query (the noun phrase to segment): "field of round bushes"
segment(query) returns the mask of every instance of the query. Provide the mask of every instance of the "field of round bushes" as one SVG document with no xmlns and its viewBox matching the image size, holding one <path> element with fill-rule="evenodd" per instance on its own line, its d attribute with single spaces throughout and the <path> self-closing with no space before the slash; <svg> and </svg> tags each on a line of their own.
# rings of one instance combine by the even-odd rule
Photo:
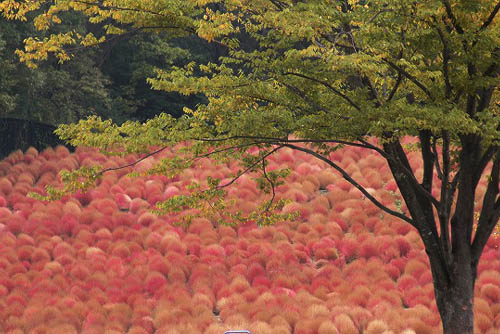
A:
<svg viewBox="0 0 500 334">
<path fill-rule="evenodd" d="M 98 186 L 87 193 L 78 193 L 53 202 L 45 202 L 26 196 L 32 191 L 44 194 L 46 185 L 59 183 L 58 171 L 99 164 L 108 167 L 117 167 L 137 160 L 140 156 L 108 157 L 92 149 L 78 148 L 74 154 L 62 146 L 38 152 L 32 148 L 24 152 L 16 151 L 0 162 L 0 334 L 221 334 L 230 329 L 250 330 L 254 334 L 439 334 L 442 328 L 434 299 L 432 279 L 427 258 L 416 230 L 406 223 L 384 213 L 329 167 L 302 152 L 283 149 L 269 159 L 268 170 L 289 167 L 293 170 L 286 183 L 277 188 L 277 197 L 292 199 L 283 212 L 299 212 L 298 219 L 264 227 L 249 223 L 235 227 L 226 226 L 216 219 L 197 218 L 188 226 L 178 224 L 183 213 L 158 216 L 151 212 L 157 202 L 188 191 L 185 187 L 197 180 L 202 184 L 209 175 L 226 181 L 238 168 L 237 164 L 216 165 L 208 159 L 198 161 L 194 167 L 175 177 L 153 176 L 129 177 L 126 173 L 146 171 L 157 160 L 175 153 L 167 150 L 128 168 L 105 173 Z M 348 148 L 330 153 L 330 158 L 341 166 L 382 203 L 395 210 L 406 210 L 384 159 L 360 148 Z M 475 322 L 476 334 L 500 334 L 500 237 L 490 237 L 481 259 L 476 287 Z M 235 209 L 249 213 L 270 196 L 259 192 L 255 181 L 246 174 L 227 189 L 229 198 L 235 199 Z M 420 155 L 415 152 L 409 154 L 412 167 L 419 177 L 422 173 Z M 486 184 L 482 181 L 479 192 L 484 192 Z"/>
</svg>

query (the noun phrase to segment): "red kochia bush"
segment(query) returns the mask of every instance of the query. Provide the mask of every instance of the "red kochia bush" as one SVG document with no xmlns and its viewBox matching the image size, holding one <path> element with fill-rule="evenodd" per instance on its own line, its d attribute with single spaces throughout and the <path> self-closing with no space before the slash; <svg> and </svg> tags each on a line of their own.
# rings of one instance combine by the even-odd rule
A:
<svg viewBox="0 0 500 334">
<path fill-rule="evenodd" d="M 261 276 L 259 277 L 264 277 L 266 276 L 266 272 L 264 267 L 261 264 L 257 263 L 252 263 L 248 268 L 247 275 L 248 281 L 252 282 L 256 277 Z"/>
<path fill-rule="evenodd" d="M 137 223 L 141 225 L 142 226 L 149 226 L 159 218 L 154 214 L 150 212 L 143 212 L 137 219 Z"/>
<path fill-rule="evenodd" d="M 7 202 L 7 201 L 5 197 L 0 195 L 0 207 L 6 207 L 8 203 Z"/>
<path fill-rule="evenodd" d="M 407 255 L 408 253 L 412 248 L 411 244 L 410 243 L 406 238 L 399 236 L 400 237 L 396 237 L 395 241 L 398 247 L 400 252 L 400 256 L 403 257 Z"/>
<path fill-rule="evenodd" d="M 360 256 L 364 257 L 368 259 L 372 257 L 377 257 L 379 249 L 378 250 L 379 244 L 379 243 L 377 239 L 372 237 L 373 238 L 369 238 L 363 242 L 360 248 Z"/>
<path fill-rule="evenodd" d="M 359 250 L 358 252 L 359 246 L 357 242 L 357 241 L 350 238 L 344 238 L 338 242 L 338 244 L 337 248 L 345 258 L 348 262 L 354 259 L 358 256 Z"/>
<path fill-rule="evenodd" d="M 413 288 L 419 286 L 418 283 L 415 278 L 409 275 L 405 274 L 404 274 L 398 279 L 397 284 L 399 290 L 402 291 L 408 290 Z"/>
<path fill-rule="evenodd" d="M 113 214 L 113 213 L 117 211 L 118 207 L 115 201 L 114 201 L 109 198 L 104 198 L 92 201 L 91 206 L 95 206 L 99 211 L 105 215 L 109 216 Z"/>
<path fill-rule="evenodd" d="M 164 254 L 166 254 L 170 252 L 174 252 L 182 255 L 186 254 L 186 246 L 182 243 L 177 234 L 171 232 L 169 233 L 164 235 L 160 242 L 160 246 L 159 250 Z"/>
<path fill-rule="evenodd" d="M 491 284 L 486 284 L 481 287 L 481 288 L 480 292 L 482 297 L 487 299 L 491 301 L 491 303 L 495 304 L 500 303 L 500 289 L 497 285 Z"/>
<path fill-rule="evenodd" d="M 169 265 L 167 261 L 163 256 L 159 255 L 153 255 L 149 260 L 149 268 L 151 271 L 155 271 L 160 273 L 164 275 L 168 275 L 170 265 Z"/>
<path fill-rule="evenodd" d="M 150 204 L 148 202 L 141 198 L 134 198 L 130 203 L 129 209 L 131 213 L 137 214 L 138 213 L 142 211 L 145 211 L 150 208 Z"/>
</svg>

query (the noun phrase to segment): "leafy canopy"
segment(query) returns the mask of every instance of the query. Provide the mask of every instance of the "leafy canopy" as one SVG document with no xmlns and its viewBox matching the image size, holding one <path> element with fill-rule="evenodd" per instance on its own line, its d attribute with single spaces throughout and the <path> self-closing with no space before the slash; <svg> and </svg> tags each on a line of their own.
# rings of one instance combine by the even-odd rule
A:
<svg viewBox="0 0 500 334">
<path fill-rule="evenodd" d="M 72 10 L 82 12 L 94 23 L 104 23 L 104 32 L 82 36 L 70 30 L 40 40 L 28 38 L 24 50 L 17 50 L 21 60 L 32 66 L 52 54 L 61 61 L 69 59 L 71 46 L 97 44 L 116 34 L 133 29 L 167 33 L 173 38 L 196 35 L 221 47 L 223 51 L 217 61 L 208 63 L 192 62 L 183 67 L 157 68 L 155 77 L 148 79 L 153 89 L 189 95 L 203 93 L 209 102 L 185 111 L 185 115 L 177 120 L 164 114 L 145 123 L 128 122 L 119 127 L 96 118 L 60 127 L 58 134 L 74 145 L 97 146 L 109 152 L 146 152 L 151 145 L 171 145 L 188 141 L 194 143 L 183 151 L 193 157 L 210 154 L 221 159 L 234 158 L 241 159 L 248 170 L 259 169 L 266 180 L 265 157 L 284 147 L 300 148 L 303 141 L 320 158 L 345 144 L 361 145 L 382 152 L 366 140 L 375 136 L 381 143 L 392 142 L 404 136 L 430 133 L 434 144 L 439 144 L 445 137 L 452 147 L 460 147 L 464 136 L 479 136 L 483 152 L 499 141 L 500 107 L 499 81 L 500 29 L 495 16 L 500 6 L 496 1 L 431 0 L 427 1 L 392 0 L 382 1 L 356 0 L 339 1 L 327 0 L 176 0 L 154 1 L 107 0 L 103 1 L 36 0 L 24 2 L 8 0 L 0 2 L 0 9 L 7 18 L 25 19 L 30 11 L 43 9 L 32 21 L 39 30 L 60 23 L 59 13 Z M 253 156 L 245 149 L 251 146 L 260 146 L 259 156 Z"/>
</svg>

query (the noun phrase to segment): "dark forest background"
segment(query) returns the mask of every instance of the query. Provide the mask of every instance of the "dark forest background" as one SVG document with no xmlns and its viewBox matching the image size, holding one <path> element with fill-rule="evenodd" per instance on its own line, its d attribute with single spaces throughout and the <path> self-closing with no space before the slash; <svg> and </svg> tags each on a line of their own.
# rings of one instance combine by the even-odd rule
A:
<svg viewBox="0 0 500 334">
<path fill-rule="evenodd" d="M 63 64 L 59 64 L 56 58 L 50 58 L 32 70 L 18 60 L 15 50 L 24 48 L 23 40 L 29 36 L 44 37 L 56 31 L 37 32 L 31 23 L 10 21 L 0 17 L 0 159 L 17 149 L 26 150 L 30 145 L 40 149 L 62 143 L 52 132 L 59 124 L 75 122 L 90 115 L 98 115 L 106 119 L 110 118 L 119 124 L 127 120 L 136 120 L 143 121 L 162 112 L 166 112 L 177 117 L 181 115 L 184 106 L 194 108 L 197 104 L 206 102 L 204 96 L 184 96 L 179 94 L 152 90 L 145 80 L 149 77 L 154 77 L 154 68 L 168 69 L 169 66 L 182 66 L 193 60 L 204 62 L 216 61 L 223 51 L 216 45 L 211 45 L 195 37 L 171 39 L 168 35 L 139 31 L 132 31 L 124 35 L 107 37 L 107 42 L 97 47 L 76 49 L 74 58 Z M 91 24 L 82 16 L 77 13 L 65 13 L 64 25 L 70 25 L 81 33 L 92 32 L 98 36 L 102 30 L 99 25 Z M 65 26 L 57 26 L 63 31 Z"/>
</svg>

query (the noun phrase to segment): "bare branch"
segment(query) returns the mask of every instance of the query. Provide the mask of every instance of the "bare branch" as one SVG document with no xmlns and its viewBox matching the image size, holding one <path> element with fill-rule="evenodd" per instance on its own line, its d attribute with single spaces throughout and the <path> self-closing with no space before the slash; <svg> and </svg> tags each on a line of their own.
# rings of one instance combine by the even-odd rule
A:
<svg viewBox="0 0 500 334">
<path fill-rule="evenodd" d="M 74 2 L 98 7 L 98 8 L 106 10 L 116 10 L 129 11 L 152 14 L 165 17 L 169 16 L 161 13 L 146 9 L 132 8 L 116 6 L 108 6 L 104 5 L 101 3 L 97 2 L 93 2 L 78 0 L 74 0 Z"/>
<path fill-rule="evenodd" d="M 380 14 L 388 12 L 393 12 L 393 10 L 391 9 L 383 9 L 379 11 L 366 22 L 368 23 L 372 23 Z"/>
<path fill-rule="evenodd" d="M 265 159 L 266 158 L 262 159 L 262 166 L 263 174 L 265 178 L 269 183 L 271 185 L 272 195 L 271 199 L 269 200 L 267 205 L 264 211 L 266 212 L 269 211 L 270 208 L 274 200 L 276 195 L 275 190 L 275 185 L 273 181 L 269 177 L 266 170 Z"/>
<path fill-rule="evenodd" d="M 315 108 L 315 109 L 319 111 L 321 110 L 325 111 L 323 107 L 322 107 L 318 104 L 309 98 L 305 92 L 299 88 L 289 84 L 282 82 L 280 83 L 282 84 L 304 100 L 305 101 Z"/>
<path fill-rule="evenodd" d="M 171 146 L 165 146 L 161 148 L 147 154 L 143 157 L 131 163 L 122 166 L 106 168 L 100 171 L 95 176 L 99 176 L 105 173 L 105 172 L 119 170 L 131 167 L 144 160 L 165 150 L 166 149 Z"/>
<path fill-rule="evenodd" d="M 442 53 L 443 57 L 443 73 L 445 84 L 445 96 L 448 100 L 450 98 L 452 91 L 452 87 L 450 82 L 449 73 L 449 62 L 451 54 L 451 53 L 449 49 L 448 42 L 445 37 L 443 32 L 436 23 L 435 29 L 436 28 L 442 44 L 443 44 L 443 49 Z M 434 20 L 437 24 L 437 21 L 434 17 Z"/>
<path fill-rule="evenodd" d="M 403 75 L 416 85 L 432 100 L 434 100 L 434 98 L 429 90 L 417 79 L 406 71 L 401 67 L 389 60 L 384 58 L 383 61 Z"/>
<path fill-rule="evenodd" d="M 231 140 L 244 139 L 258 140 L 260 141 L 252 144 L 269 144 L 278 145 L 284 143 L 312 143 L 323 144 L 328 143 L 359 147 L 365 148 L 369 149 L 380 150 L 380 149 L 366 142 L 361 143 L 357 143 L 344 140 L 324 139 L 326 140 L 316 139 L 293 139 L 272 137 L 258 136 L 249 136 L 238 135 L 222 138 L 192 138 L 193 140 L 209 142 L 219 142 Z"/>
<path fill-rule="evenodd" d="M 399 87 L 403 80 L 403 75 L 399 72 L 398 71 L 398 76 L 396 82 L 387 99 L 386 102 L 390 102 L 395 95 Z"/>
<path fill-rule="evenodd" d="M 357 182 L 344 170 L 339 166 L 329 159 L 314 151 L 310 149 L 298 146 L 291 144 L 287 143 L 282 146 L 284 146 L 307 153 L 325 162 L 332 167 L 338 171 L 342 176 L 345 179 L 355 187 L 367 198 L 379 208 L 385 212 L 389 214 L 399 218 L 409 223 L 413 226 L 417 228 L 413 220 L 407 216 L 399 212 L 392 210 L 385 206 L 376 199 L 363 187 Z"/>
<path fill-rule="evenodd" d="M 306 79 L 320 84 L 326 87 L 345 100 L 353 107 L 359 111 L 361 111 L 361 108 L 353 101 L 346 95 L 341 92 L 329 84 L 327 83 L 312 77 L 310 77 L 300 73 L 290 72 L 285 72 L 284 75 L 292 75 Z"/>
<path fill-rule="evenodd" d="M 463 34 L 464 32 L 462 28 L 458 23 L 456 18 L 453 13 L 452 8 L 448 0 L 442 0 L 443 3 L 445 7 L 447 15 L 456 31 L 460 34 Z"/>
</svg>

